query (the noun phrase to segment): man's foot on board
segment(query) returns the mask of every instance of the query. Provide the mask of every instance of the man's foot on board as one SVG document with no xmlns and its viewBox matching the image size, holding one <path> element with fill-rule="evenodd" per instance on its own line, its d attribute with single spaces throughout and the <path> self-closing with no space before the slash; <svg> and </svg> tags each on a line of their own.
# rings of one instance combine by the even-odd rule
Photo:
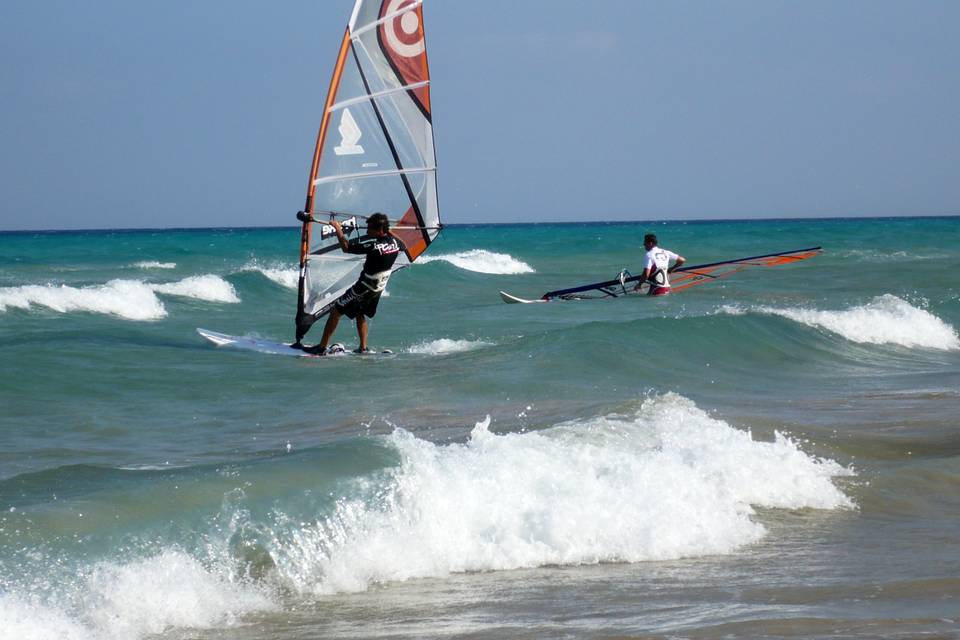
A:
<svg viewBox="0 0 960 640">
<path fill-rule="evenodd" d="M 318 344 L 319 345 L 307 346 L 303 346 L 302 349 L 305 353 L 308 353 L 312 355 L 322 356 L 326 355 L 328 351 L 326 347 L 322 347 Z"/>
<path fill-rule="evenodd" d="M 368 348 L 359 348 L 359 347 L 353 351 L 357 354 L 367 355 L 371 355 L 376 354 L 376 353 L 377 352 L 372 349 Z"/>
</svg>

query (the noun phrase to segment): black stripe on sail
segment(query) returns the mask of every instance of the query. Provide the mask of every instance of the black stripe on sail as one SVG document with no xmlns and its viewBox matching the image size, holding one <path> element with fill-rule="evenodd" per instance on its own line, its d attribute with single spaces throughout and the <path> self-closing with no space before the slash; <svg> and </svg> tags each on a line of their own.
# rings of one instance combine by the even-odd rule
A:
<svg viewBox="0 0 960 640">
<path fill-rule="evenodd" d="M 306 271 L 303 264 L 301 265 L 298 281 L 298 295 L 297 308 L 295 316 L 295 344 L 299 344 L 317 318 L 307 315 L 304 310 L 305 294 L 305 275 Z M 309 221 L 304 220 L 302 224 L 301 235 L 301 243 L 305 243 L 308 235 Z"/>
<path fill-rule="evenodd" d="M 386 125 L 375 99 L 371 97 L 370 102 L 384 135 L 398 170 L 403 169 L 398 152 Z M 418 226 L 425 227 L 426 225 L 406 174 L 399 174 L 417 219 Z M 365 73 L 362 67 L 355 49 L 351 44 L 351 50 L 367 95 L 372 93 Z M 420 229 L 426 243 L 430 244 L 430 239 L 426 230 Z"/>
</svg>

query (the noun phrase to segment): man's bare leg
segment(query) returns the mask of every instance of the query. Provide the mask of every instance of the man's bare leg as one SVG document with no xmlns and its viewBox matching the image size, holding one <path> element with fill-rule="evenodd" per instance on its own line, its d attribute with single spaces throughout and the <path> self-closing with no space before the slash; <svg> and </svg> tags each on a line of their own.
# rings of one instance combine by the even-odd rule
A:
<svg viewBox="0 0 960 640">
<path fill-rule="evenodd" d="M 361 352 L 367 350 L 367 344 L 368 324 L 365 316 L 361 312 L 357 317 L 356 322 L 359 341 L 359 347 Z"/>
<path fill-rule="evenodd" d="M 334 307 L 331 311 L 325 324 L 322 336 L 321 341 L 317 347 L 318 350 L 322 351 L 326 349 L 331 338 L 337 327 L 339 321 L 342 314 Z"/>
</svg>

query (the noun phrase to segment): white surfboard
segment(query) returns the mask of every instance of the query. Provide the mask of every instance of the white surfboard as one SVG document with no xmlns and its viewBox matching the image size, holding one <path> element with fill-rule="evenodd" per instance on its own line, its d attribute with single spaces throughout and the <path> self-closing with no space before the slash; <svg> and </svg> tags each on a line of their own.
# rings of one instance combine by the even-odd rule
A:
<svg viewBox="0 0 960 640">
<path fill-rule="evenodd" d="M 515 304 L 519 303 L 523 304 L 548 302 L 548 300 L 538 299 L 534 299 L 532 300 L 520 298 L 507 293 L 503 291 L 499 291 L 502 300 L 506 303 L 511 304 Z"/>
<path fill-rule="evenodd" d="M 243 336 L 234 336 L 208 330 L 201 328 L 197 328 L 197 333 L 216 346 L 252 351 L 266 354 L 299 357 L 310 357 L 314 358 L 321 357 L 293 347 L 288 343 L 283 343 L 257 337 Z M 328 347 L 328 353 L 325 357 L 347 355 L 391 355 L 392 351 L 388 350 L 358 354 L 347 350 L 342 344 L 334 343 Z"/>
</svg>

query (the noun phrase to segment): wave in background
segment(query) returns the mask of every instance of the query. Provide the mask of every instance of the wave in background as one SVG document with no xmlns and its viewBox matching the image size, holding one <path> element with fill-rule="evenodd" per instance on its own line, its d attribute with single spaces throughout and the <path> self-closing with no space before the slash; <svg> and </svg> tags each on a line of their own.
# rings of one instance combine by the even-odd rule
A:
<svg viewBox="0 0 960 640">
<path fill-rule="evenodd" d="M 479 273 L 505 275 L 510 274 L 516 274 L 535 273 L 534 269 L 526 263 L 507 254 L 493 252 L 483 249 L 474 249 L 447 255 L 423 255 L 413 264 L 424 264 L 436 261 L 443 261 L 462 269 Z"/>
<path fill-rule="evenodd" d="M 960 338 L 953 327 L 928 311 L 914 306 L 902 299 L 889 294 L 876 297 L 866 304 L 842 310 L 820 310 L 801 308 L 779 308 L 760 306 L 745 308 L 734 305 L 722 307 L 722 311 L 734 316 L 750 312 L 783 317 L 808 326 L 827 330 L 853 342 L 872 344 L 891 344 L 909 348 L 917 347 L 941 350 L 960 350 Z"/>
<path fill-rule="evenodd" d="M 295 267 L 291 267 L 280 263 L 262 264 L 255 260 L 248 263 L 240 269 L 244 272 L 255 272 L 259 273 L 273 282 L 290 289 L 297 289 L 299 282 L 299 269 Z"/>
<path fill-rule="evenodd" d="M 168 313 L 156 293 L 213 302 L 236 303 L 240 300 L 233 286 L 220 276 L 209 274 L 200 276 L 191 276 L 177 282 L 162 284 L 152 284 L 137 280 L 115 279 L 104 284 L 84 287 L 74 287 L 66 285 L 28 285 L 0 288 L 0 312 L 11 308 L 29 310 L 36 304 L 60 313 L 87 312 L 113 315 L 129 320 L 143 321 L 161 319 Z"/>
<path fill-rule="evenodd" d="M 165 284 L 151 284 L 147 285 L 155 292 L 169 295 L 185 297 L 214 302 L 231 303 L 239 303 L 240 299 L 232 285 L 221 277 L 213 274 L 198 276 L 191 276 L 177 282 Z"/>
<path fill-rule="evenodd" d="M 914 261 L 919 260 L 926 260 L 949 259 L 952 255 L 946 252 L 940 253 L 923 253 L 903 251 L 888 251 L 880 249 L 847 249 L 834 252 L 837 257 L 862 262 L 890 263 L 891 261 L 906 260 Z"/>
</svg>

